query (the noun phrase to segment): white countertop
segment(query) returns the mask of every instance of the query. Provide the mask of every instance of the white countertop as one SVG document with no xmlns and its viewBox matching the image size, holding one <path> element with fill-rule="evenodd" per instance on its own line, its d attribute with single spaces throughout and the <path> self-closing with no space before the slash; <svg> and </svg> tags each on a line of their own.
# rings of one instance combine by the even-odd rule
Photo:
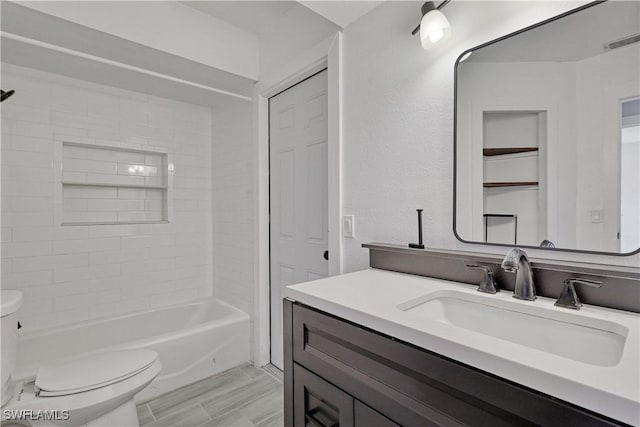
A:
<svg viewBox="0 0 640 427">
<path fill-rule="evenodd" d="M 632 425 L 640 425 L 640 314 L 585 305 L 578 312 L 553 306 L 555 299 L 540 297 L 534 302 L 513 299 L 511 291 L 503 291 L 494 295 L 482 294 L 489 298 L 514 304 L 522 304 L 524 311 L 533 304 L 537 307 L 618 323 L 629 330 L 620 362 L 614 366 L 598 366 L 577 361 L 444 323 L 426 320 L 399 309 L 397 305 L 433 292 L 452 290 L 479 296 L 475 286 L 442 280 L 374 269 L 357 272 L 287 287 L 285 296 L 307 305 L 456 360 L 555 397 Z"/>
</svg>

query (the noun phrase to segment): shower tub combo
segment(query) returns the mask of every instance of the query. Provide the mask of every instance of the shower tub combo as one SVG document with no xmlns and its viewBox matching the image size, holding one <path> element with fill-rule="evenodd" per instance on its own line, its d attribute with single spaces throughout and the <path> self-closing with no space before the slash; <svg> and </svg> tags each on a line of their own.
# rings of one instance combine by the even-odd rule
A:
<svg viewBox="0 0 640 427">
<path fill-rule="evenodd" d="M 162 370 L 156 379 L 135 398 L 141 402 L 249 361 L 249 316 L 240 310 L 214 298 L 206 298 L 185 304 L 108 318 L 98 319 L 72 325 L 39 330 L 20 334 L 18 345 L 16 380 L 34 379 L 39 365 L 112 350 L 148 348 L 157 351 L 162 365 Z"/>
</svg>

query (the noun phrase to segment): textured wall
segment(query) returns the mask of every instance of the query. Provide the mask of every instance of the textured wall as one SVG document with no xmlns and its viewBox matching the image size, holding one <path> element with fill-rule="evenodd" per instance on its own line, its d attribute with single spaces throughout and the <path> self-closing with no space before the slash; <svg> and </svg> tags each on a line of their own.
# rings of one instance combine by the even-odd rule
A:
<svg viewBox="0 0 640 427">
<path fill-rule="evenodd" d="M 344 41 L 344 214 L 355 214 L 356 239 L 344 239 L 344 271 L 353 271 L 368 266 L 367 250 L 360 248 L 361 242 L 376 241 L 403 243 L 416 240 L 415 208 L 424 208 L 425 237 L 428 247 L 499 253 L 506 253 L 506 249 L 461 244 L 452 233 L 453 173 L 453 73 L 455 60 L 464 50 L 578 6 L 578 2 L 470 2 L 458 1 L 450 3 L 445 10 L 452 24 L 453 37 L 446 44 L 430 53 L 421 49 L 418 38 L 410 35 L 420 16 L 418 2 L 386 2 L 346 29 Z M 552 256 L 562 259 L 635 266 L 640 265 L 640 256 L 622 258 L 554 252 Z M 530 250 L 531 256 L 548 257 L 549 252 Z"/>
<path fill-rule="evenodd" d="M 211 110 L 140 94 L 2 63 L 2 88 L 16 89 L 16 94 L 2 105 L 2 289 L 21 289 L 25 297 L 20 319 L 27 329 L 35 329 L 182 302 L 212 293 Z M 89 138 L 112 140 L 136 144 L 166 147 L 174 154 L 174 219 L 170 224 L 106 225 L 61 227 L 54 218 L 54 167 L 53 144 L 54 135 L 63 135 L 70 140 Z"/>
</svg>

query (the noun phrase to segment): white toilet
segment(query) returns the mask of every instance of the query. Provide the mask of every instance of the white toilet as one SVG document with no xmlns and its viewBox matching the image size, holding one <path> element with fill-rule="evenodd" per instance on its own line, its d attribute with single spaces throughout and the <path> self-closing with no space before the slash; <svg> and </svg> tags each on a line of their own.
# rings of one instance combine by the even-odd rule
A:
<svg viewBox="0 0 640 427">
<path fill-rule="evenodd" d="M 2 333 L 2 425 L 62 426 L 117 427 L 139 426 L 135 404 L 133 399 L 134 395 L 146 387 L 160 373 L 161 365 L 156 352 L 147 349 L 114 351 L 68 359 L 63 362 L 40 366 L 34 382 L 17 383 L 12 378 L 16 362 L 17 328 L 18 323 L 15 315 L 23 300 L 20 291 L 0 291 L 0 317 Z M 20 420 L 14 418 L 18 415 L 23 415 Z"/>
</svg>

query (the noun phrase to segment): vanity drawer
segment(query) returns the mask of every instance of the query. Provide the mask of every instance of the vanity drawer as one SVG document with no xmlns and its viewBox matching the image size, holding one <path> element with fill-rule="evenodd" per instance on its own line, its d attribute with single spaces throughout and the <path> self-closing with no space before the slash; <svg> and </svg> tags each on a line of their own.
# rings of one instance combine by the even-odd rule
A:
<svg viewBox="0 0 640 427">
<path fill-rule="evenodd" d="M 518 385 L 455 361 L 297 303 L 284 307 L 292 310 L 292 359 L 297 363 L 400 425 L 410 426 L 445 425 L 502 426 L 551 425 L 555 426 L 618 425 L 613 421 L 583 409 Z"/>
</svg>

